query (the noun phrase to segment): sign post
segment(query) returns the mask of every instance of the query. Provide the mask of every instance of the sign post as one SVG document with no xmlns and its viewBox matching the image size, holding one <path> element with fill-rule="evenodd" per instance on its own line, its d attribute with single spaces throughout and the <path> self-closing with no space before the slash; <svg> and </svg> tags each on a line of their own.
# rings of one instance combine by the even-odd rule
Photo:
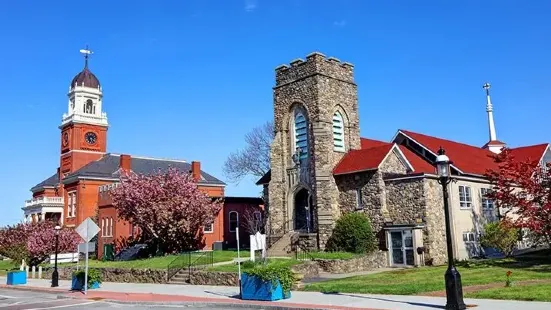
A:
<svg viewBox="0 0 551 310">
<path fill-rule="evenodd" d="M 89 249 L 89 241 L 96 236 L 100 229 L 98 225 L 94 223 L 92 219 L 88 217 L 76 228 L 76 231 L 81 237 L 85 242 L 85 271 L 84 292 L 85 296 L 87 293 L 88 267 Z"/>
<path fill-rule="evenodd" d="M 242 282 L 241 273 L 241 265 L 240 254 L 240 250 L 239 227 L 239 215 L 238 213 L 237 220 L 236 230 L 237 250 L 238 265 L 239 293 L 240 299 L 242 299 L 242 289 L 241 280 Z"/>
</svg>

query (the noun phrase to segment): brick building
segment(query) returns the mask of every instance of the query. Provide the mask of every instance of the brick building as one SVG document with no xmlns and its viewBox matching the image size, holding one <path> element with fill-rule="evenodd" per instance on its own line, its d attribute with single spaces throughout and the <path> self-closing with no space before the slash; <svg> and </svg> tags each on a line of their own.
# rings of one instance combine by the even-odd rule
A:
<svg viewBox="0 0 551 310">
<path fill-rule="evenodd" d="M 445 226 L 441 185 L 437 181 L 435 162 L 437 151 L 441 145 L 453 162 L 452 173 L 455 181 L 449 184 L 452 232 L 456 257 L 462 259 L 478 255 L 480 249 L 477 239 L 485 222 L 495 220 L 497 214 L 492 201 L 484 196 L 491 186 L 484 176 L 486 169 L 496 168 L 492 156 L 499 152 L 505 144 L 497 140 L 488 85 L 483 85 L 487 92 L 486 110 L 488 114 L 489 142 L 482 148 L 401 129 L 389 142 L 360 138 L 357 91 L 353 65 L 319 53 L 311 53 L 305 60 L 299 59 L 275 69 L 274 120 L 275 137 L 271 147 L 271 170 L 256 183 L 264 186 L 264 200 L 270 215 L 269 225 L 273 238 L 272 253 L 285 254 L 296 240 L 304 246 L 323 249 L 337 220 L 343 212 L 364 212 L 370 218 L 381 243 L 388 265 L 420 265 L 425 263 L 440 264 L 446 260 Z M 514 148 L 513 153 L 518 160 L 529 159 L 543 163 L 551 161 L 550 144 L 543 144 Z M 417 248 L 425 248 L 424 253 L 418 253 Z"/>
<path fill-rule="evenodd" d="M 23 209 L 25 222 L 33 221 L 54 220 L 67 227 L 75 227 L 88 217 L 99 217 L 98 224 L 102 230 L 99 234 L 99 247 L 101 251 L 104 243 L 109 243 L 118 237 L 131 236 L 135 231 L 131 224 L 119 221 L 106 193 L 106 189 L 116 183 L 119 179 L 121 171 L 130 171 L 146 174 L 159 170 L 166 170 L 170 166 L 190 172 L 197 181 L 199 188 L 213 198 L 224 198 L 225 183 L 201 169 L 200 161 L 188 162 L 181 160 L 172 160 L 107 153 L 108 120 L 106 114 L 103 110 L 103 92 L 99 80 L 90 70 L 88 64 L 88 51 L 85 51 L 85 62 L 83 70 L 74 77 L 69 87 L 67 113 L 63 114 L 60 130 L 60 158 L 59 167 L 54 174 L 31 188 L 32 199 L 26 201 Z M 228 232 L 230 223 L 230 211 L 234 211 L 231 215 L 232 220 L 236 212 L 244 212 L 247 208 L 260 209 L 263 201 L 259 198 L 233 197 L 227 199 L 222 210 L 211 227 L 205 227 L 205 243 L 209 249 L 216 242 L 229 245 L 236 242 Z"/>
</svg>

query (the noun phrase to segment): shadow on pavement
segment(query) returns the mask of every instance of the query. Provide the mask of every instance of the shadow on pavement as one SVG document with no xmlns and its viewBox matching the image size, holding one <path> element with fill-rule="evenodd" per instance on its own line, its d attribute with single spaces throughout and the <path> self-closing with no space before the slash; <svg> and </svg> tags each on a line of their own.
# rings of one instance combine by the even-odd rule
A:
<svg viewBox="0 0 551 310">
<path fill-rule="evenodd" d="M 219 296 L 228 297 L 233 299 L 237 299 L 241 300 L 240 295 L 238 294 L 234 295 L 230 294 L 226 294 L 217 292 L 207 291 L 203 291 L 206 293 L 207 293 Z"/>
<path fill-rule="evenodd" d="M 445 309 L 445 306 L 441 305 L 432 304 L 416 302 L 412 302 L 395 300 L 375 297 L 361 296 L 350 294 L 345 294 L 337 292 L 323 292 L 323 294 L 336 295 L 347 296 L 351 297 L 367 299 L 383 301 L 387 302 L 402 303 L 411 305 L 416 306 L 431 307 L 429 308 Z"/>
</svg>

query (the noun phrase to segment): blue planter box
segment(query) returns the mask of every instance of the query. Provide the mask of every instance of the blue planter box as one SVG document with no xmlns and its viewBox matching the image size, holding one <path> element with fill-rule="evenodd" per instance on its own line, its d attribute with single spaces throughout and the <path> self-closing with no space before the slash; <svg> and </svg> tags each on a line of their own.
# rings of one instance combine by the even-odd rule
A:
<svg viewBox="0 0 551 310">
<path fill-rule="evenodd" d="M 282 287 L 280 283 L 274 288 L 273 287 L 271 281 L 266 282 L 254 276 L 250 276 L 245 273 L 242 274 L 241 288 L 242 294 L 241 298 L 245 300 L 253 300 L 272 301 L 284 299 L 287 299 L 291 297 L 291 292 L 284 294 Z"/>
<path fill-rule="evenodd" d="M 79 278 L 75 276 L 72 276 L 72 281 L 71 290 L 82 291 L 84 290 L 84 280 Z M 89 289 L 96 289 L 100 287 L 99 283 L 97 282 L 92 282 Z"/>
<path fill-rule="evenodd" d="M 27 278 L 26 271 L 11 271 L 7 273 L 7 285 L 19 285 L 26 284 L 27 282 Z"/>
</svg>

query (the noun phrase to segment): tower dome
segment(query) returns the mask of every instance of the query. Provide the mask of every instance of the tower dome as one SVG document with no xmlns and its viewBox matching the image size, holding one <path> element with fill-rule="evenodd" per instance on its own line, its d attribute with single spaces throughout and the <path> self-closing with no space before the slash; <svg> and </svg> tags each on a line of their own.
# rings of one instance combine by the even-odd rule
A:
<svg viewBox="0 0 551 310">
<path fill-rule="evenodd" d="M 81 86 L 92 88 L 96 88 L 100 87 L 100 83 L 98 78 L 89 70 L 88 65 L 88 59 L 91 52 L 87 49 L 81 50 L 85 57 L 85 64 L 83 70 L 79 73 L 72 79 L 70 87 L 73 88 L 76 86 L 83 87 Z"/>
</svg>

